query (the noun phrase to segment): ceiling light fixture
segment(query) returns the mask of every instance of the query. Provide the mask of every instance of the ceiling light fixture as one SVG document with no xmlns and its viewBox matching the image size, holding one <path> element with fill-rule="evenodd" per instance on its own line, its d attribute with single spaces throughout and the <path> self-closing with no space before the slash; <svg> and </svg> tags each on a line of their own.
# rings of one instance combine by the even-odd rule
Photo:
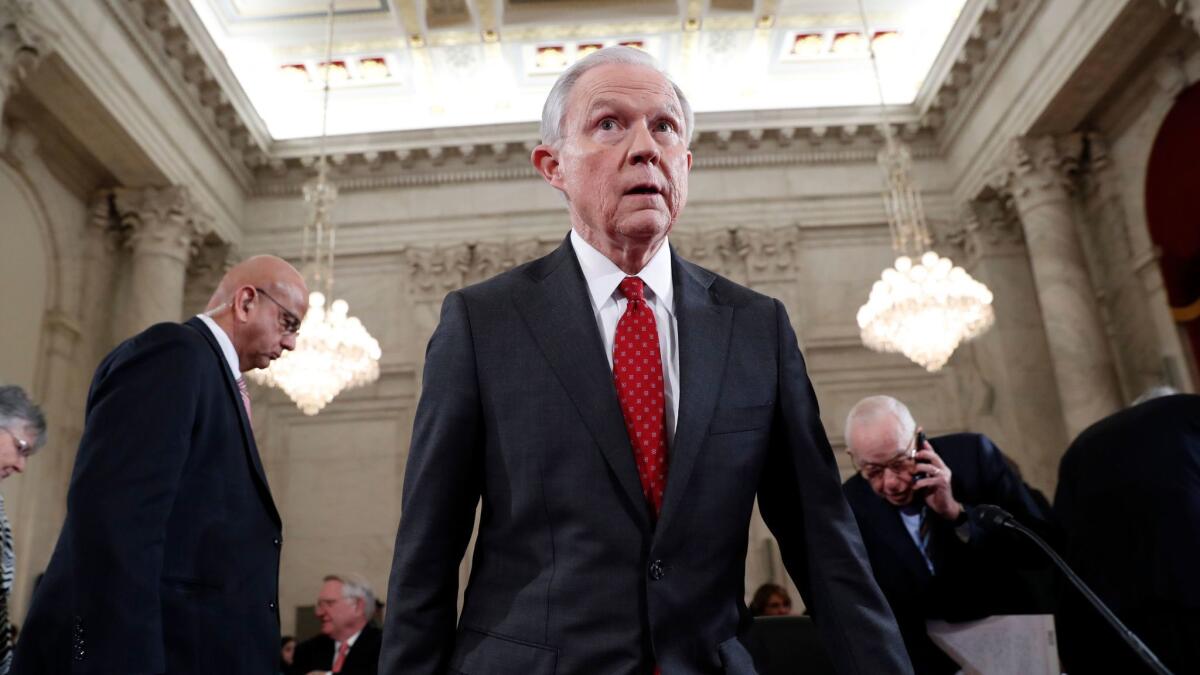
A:
<svg viewBox="0 0 1200 675">
<path fill-rule="evenodd" d="M 267 368 L 251 371 L 248 376 L 257 383 L 278 388 L 291 398 L 305 415 L 315 415 L 343 390 L 373 382 L 379 378 L 380 347 L 358 318 L 350 316 L 348 305 L 344 299 L 333 300 L 327 308 L 326 301 L 333 298 L 335 233 L 336 228 L 330 217 L 330 210 L 337 197 L 337 187 L 328 181 L 328 161 L 326 153 L 327 118 L 330 93 L 330 68 L 324 68 L 324 82 L 320 149 L 316 177 L 304 185 L 304 198 L 312 209 L 312 218 L 303 229 L 302 267 L 311 287 L 308 311 L 301 325 L 295 349 L 284 353 Z M 327 38 L 325 64 L 331 64 L 335 0 L 330 0 L 327 18 Z M 310 237 L 314 243 L 310 251 Z"/>
<path fill-rule="evenodd" d="M 863 345 L 880 352 L 899 352 L 932 373 L 944 365 L 958 345 L 985 332 L 994 322 L 991 291 L 949 260 L 933 251 L 920 193 L 912 179 L 912 158 L 910 149 L 893 135 L 889 122 L 874 46 L 866 40 L 879 97 L 885 146 L 878 155 L 878 163 L 884 172 L 888 189 L 884 196 L 893 248 L 898 255 L 893 266 L 884 270 L 871 289 L 867 303 L 858 310 L 857 320 Z M 871 35 L 863 2 L 857 1 L 865 35 Z"/>
</svg>

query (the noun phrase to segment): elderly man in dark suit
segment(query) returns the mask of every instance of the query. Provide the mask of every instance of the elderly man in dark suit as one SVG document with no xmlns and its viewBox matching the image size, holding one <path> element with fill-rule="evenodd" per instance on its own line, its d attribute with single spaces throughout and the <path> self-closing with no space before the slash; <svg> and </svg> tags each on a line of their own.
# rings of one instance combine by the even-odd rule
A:
<svg viewBox="0 0 1200 675">
<path fill-rule="evenodd" d="M 1188 393 L 1152 397 L 1100 421 L 1083 431 L 1062 457 L 1054 506 L 1065 533 L 1064 557 L 1103 601 L 1176 673 L 1196 672 L 1200 661 L 1200 396 Z M 1073 674 L 1150 672 L 1102 618 L 1072 589 L 1066 589 L 1058 624 L 1064 668 Z"/>
<path fill-rule="evenodd" d="M 18 645 L 13 672 L 24 674 L 260 674 L 274 672 L 278 659 L 279 625 L 277 594 L 281 527 L 252 434 L 250 402 L 240 373 L 265 366 L 293 346 L 306 306 L 307 290 L 302 276 L 282 259 L 262 255 L 237 264 L 224 276 L 205 313 L 186 322 L 157 324 L 117 346 L 98 367 L 88 397 L 84 429 L 67 495 L 67 518 L 43 580 L 38 587 Z"/>
<path fill-rule="evenodd" d="M 327 575 L 316 600 L 315 612 L 321 623 L 321 633 L 297 646 L 289 675 L 376 675 L 381 642 L 381 630 L 370 622 L 376 610 L 375 594 L 365 580 L 356 575 Z"/>
<path fill-rule="evenodd" d="M 685 97 L 642 51 L 610 47 L 587 56 L 560 76 L 544 108 L 541 144 L 531 154 L 536 170 L 566 197 L 572 228 L 562 245 L 548 256 L 447 297 L 427 354 L 423 392 L 415 420 L 389 592 L 381 670 L 389 675 L 471 673 L 666 675 L 755 673 L 742 639 L 751 619 L 743 601 L 744 559 L 755 497 L 842 673 L 910 673 L 892 615 L 872 578 L 852 515 L 840 492 L 837 472 L 793 330 L 782 305 L 683 260 L 667 245 L 667 236 L 686 201 L 693 120 Z M 456 620 L 457 572 L 481 500 L 479 532 L 461 616 Z"/>
<path fill-rule="evenodd" d="M 845 481 L 844 490 L 859 524 L 875 576 L 894 612 L 917 673 L 956 673 L 960 668 L 928 638 L 925 621 L 929 619 L 964 621 L 996 614 L 1049 613 L 1053 608 L 1047 563 L 1039 550 L 1006 532 L 990 532 L 972 517 L 968 507 L 983 503 L 999 505 L 1014 515 L 1018 521 L 1053 539 L 1055 530 L 1046 507 L 1020 479 L 991 440 L 981 434 L 961 433 L 931 438 L 918 448 L 916 438 L 918 427 L 906 405 L 890 396 L 872 396 L 859 401 L 848 414 L 845 439 L 858 474 Z"/>
</svg>

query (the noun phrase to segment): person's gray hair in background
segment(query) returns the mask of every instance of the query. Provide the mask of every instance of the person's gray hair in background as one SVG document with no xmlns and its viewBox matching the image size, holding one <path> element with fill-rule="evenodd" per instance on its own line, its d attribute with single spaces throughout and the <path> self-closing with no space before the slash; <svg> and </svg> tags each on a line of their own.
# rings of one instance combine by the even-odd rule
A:
<svg viewBox="0 0 1200 675">
<path fill-rule="evenodd" d="M 882 395 L 875 395 L 863 399 L 854 405 L 847 415 L 844 431 L 847 446 L 850 446 L 850 439 L 852 435 L 852 430 L 863 424 L 873 427 L 881 420 L 888 419 L 899 429 L 899 437 L 913 436 L 916 430 L 916 423 L 909 409 L 900 401 L 890 396 Z"/>
<path fill-rule="evenodd" d="M 540 129 L 541 140 L 544 144 L 554 146 L 562 140 L 562 127 L 568 99 L 575 84 L 589 70 L 607 64 L 626 64 L 646 66 L 660 73 L 671 85 L 681 105 L 685 121 L 686 134 L 685 139 L 689 147 L 694 134 L 694 114 L 689 102 L 681 89 L 660 67 L 655 59 L 644 51 L 627 46 L 614 46 L 595 51 L 566 69 L 556 82 L 549 94 L 543 108 Z"/>
<path fill-rule="evenodd" d="M 343 575 L 339 574 L 330 574 L 323 578 L 323 582 L 336 581 L 342 583 L 342 596 L 347 599 L 361 598 L 363 602 L 363 614 L 368 621 L 372 619 L 376 610 L 376 596 L 372 588 L 363 576 L 356 574 Z"/>
<path fill-rule="evenodd" d="M 1180 392 L 1173 387 L 1164 385 L 1157 385 L 1149 388 L 1132 401 L 1130 406 L 1134 406 L 1147 401 L 1158 398 L 1168 396 L 1179 394 Z"/>
<path fill-rule="evenodd" d="M 30 429 L 36 437 L 30 450 L 34 452 L 45 445 L 47 438 L 47 428 L 45 418 L 40 408 L 32 401 L 21 387 L 12 385 L 0 386 L 0 427 L 11 430 L 19 430 Z"/>
</svg>

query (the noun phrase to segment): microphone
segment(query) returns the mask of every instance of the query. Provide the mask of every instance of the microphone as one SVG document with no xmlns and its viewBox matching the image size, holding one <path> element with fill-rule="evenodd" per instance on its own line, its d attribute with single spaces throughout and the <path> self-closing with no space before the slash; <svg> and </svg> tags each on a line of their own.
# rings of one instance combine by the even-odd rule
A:
<svg viewBox="0 0 1200 675">
<path fill-rule="evenodd" d="M 1001 507 L 990 504 L 980 504 L 967 509 L 970 515 L 979 522 L 983 528 L 988 530 L 1011 529 L 1021 533 L 1030 539 L 1041 548 L 1073 585 L 1094 607 L 1118 633 L 1149 668 L 1159 675 L 1173 675 L 1131 629 L 1125 626 L 1107 606 L 1051 547 L 1035 533 L 1020 523 L 1009 513 Z"/>
</svg>

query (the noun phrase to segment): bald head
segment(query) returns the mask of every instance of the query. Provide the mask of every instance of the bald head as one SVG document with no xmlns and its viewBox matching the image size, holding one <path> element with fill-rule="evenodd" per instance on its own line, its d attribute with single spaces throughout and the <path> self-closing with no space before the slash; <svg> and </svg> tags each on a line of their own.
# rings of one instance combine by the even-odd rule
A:
<svg viewBox="0 0 1200 675">
<path fill-rule="evenodd" d="M 240 262 L 226 273 L 209 301 L 206 312 L 226 333 L 234 345 L 242 372 L 265 367 L 283 352 L 294 348 L 299 324 L 307 310 L 308 289 L 302 275 L 288 262 L 276 256 L 258 255 Z"/>
<path fill-rule="evenodd" d="M 294 289 L 300 293 L 302 299 L 307 297 L 307 288 L 302 275 L 290 264 L 281 258 L 270 255 L 258 255 L 247 259 L 237 264 L 226 273 L 208 303 L 207 311 L 212 311 L 229 302 L 240 287 L 260 288 L 268 292 L 279 291 L 279 295 L 286 295 L 289 289 Z"/>
</svg>

